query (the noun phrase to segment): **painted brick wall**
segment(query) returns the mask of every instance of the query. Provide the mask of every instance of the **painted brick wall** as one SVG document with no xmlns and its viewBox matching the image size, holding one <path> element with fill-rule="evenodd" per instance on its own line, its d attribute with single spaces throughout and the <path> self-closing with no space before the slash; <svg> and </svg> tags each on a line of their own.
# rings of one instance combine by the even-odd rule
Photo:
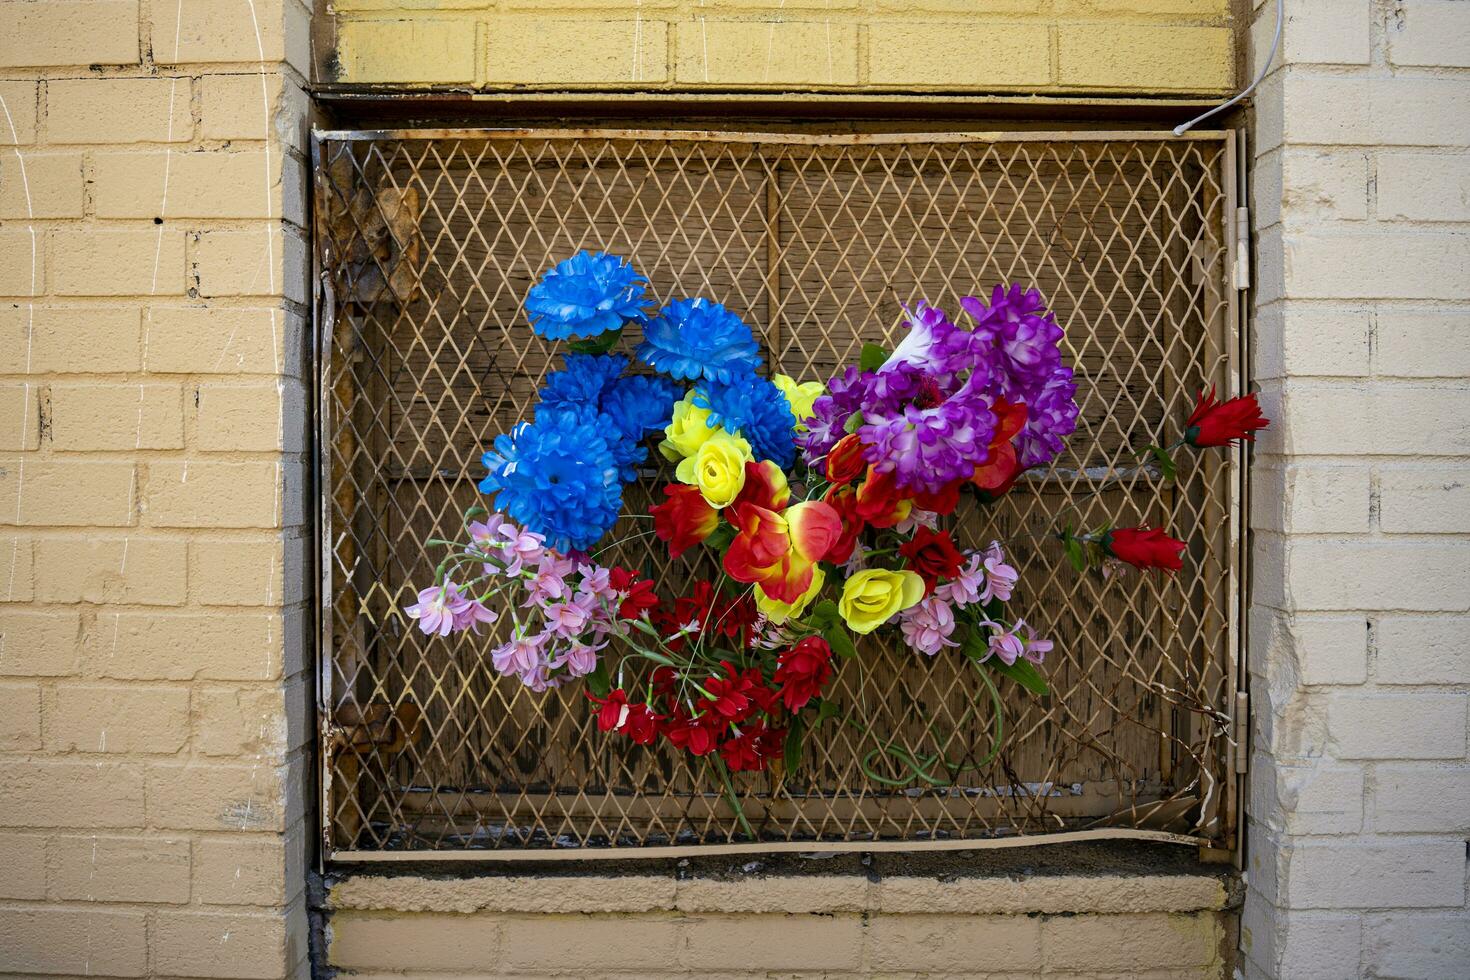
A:
<svg viewBox="0 0 1470 980">
<path fill-rule="evenodd" d="M 1289 0 L 1283 56 L 1258 96 L 1254 217 L 1258 239 L 1256 371 L 1277 424 L 1259 446 L 1255 508 L 1255 583 L 1251 658 L 1256 724 L 1252 779 L 1249 885 L 1242 940 L 1249 975 L 1296 977 L 1470 977 L 1466 836 L 1470 834 L 1470 765 L 1467 761 L 1467 713 L 1470 703 L 1470 256 L 1470 3 L 1457 0 Z M 1275 19 L 1272 4 L 1258 3 L 1252 48 L 1263 57 Z"/>
<path fill-rule="evenodd" d="M 305 682 L 304 409 L 303 78 L 308 12 L 293 0 L 140 4 L 137 0 L 2 0 L 0 17 L 0 535 L 0 973 L 271 978 L 302 974 L 306 955 L 303 874 L 308 689 Z"/>
<path fill-rule="evenodd" d="M 1234 81 L 1233 0 L 531 0 L 478 0 L 428 5 L 412 0 L 340 0 L 319 12 L 321 36 L 336 39 L 324 47 L 323 81 L 409 86 L 554 89 L 798 89 L 1022 93 L 1213 94 L 1229 90 Z"/>
</svg>

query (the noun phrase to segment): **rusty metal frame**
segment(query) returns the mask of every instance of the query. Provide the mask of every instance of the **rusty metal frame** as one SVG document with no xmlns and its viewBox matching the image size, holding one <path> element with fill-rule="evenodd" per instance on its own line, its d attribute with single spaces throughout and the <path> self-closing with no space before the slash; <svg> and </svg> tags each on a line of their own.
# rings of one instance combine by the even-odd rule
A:
<svg viewBox="0 0 1470 980">
<path fill-rule="evenodd" d="M 1221 794 L 1214 823 L 1194 826 L 1192 833 L 1120 824 L 1007 836 L 972 836 L 893 839 L 853 836 L 842 839 L 735 840 L 693 844 L 670 842 L 644 846 L 519 847 L 458 845 L 451 848 L 396 850 L 356 846 L 339 840 L 333 814 L 334 783 L 345 765 L 359 765 L 364 755 L 399 752 L 416 737 L 420 707 L 409 699 L 396 706 L 352 703 L 347 714 L 334 699 L 333 469 L 332 350 L 340 304 L 338 271 L 343 258 L 319 232 L 313 256 L 317 452 L 313 455 L 319 493 L 318 546 L 314 557 L 318 572 L 317 641 L 321 833 L 324 859 L 341 862 L 475 860 L 573 860 L 595 858 L 663 858 L 719 853 L 969 849 L 1104 838 L 1165 841 L 1235 854 L 1242 783 L 1234 745 L 1245 736 L 1223 721 L 1243 689 L 1245 538 L 1242 530 L 1248 489 L 1244 461 L 1234 457 L 1224 465 L 1229 498 L 1221 503 L 1230 556 L 1219 572 L 1225 577 L 1227 645 L 1232 661 L 1225 670 L 1222 711 L 1213 715 L 1226 758 L 1219 774 L 1200 767 Z M 684 130 L 516 129 L 400 129 L 316 131 L 311 142 L 318 229 L 330 197 L 324 148 L 331 146 L 406 141 L 601 141 L 749 145 L 818 149 L 1006 144 L 1219 144 L 1214 178 L 1220 195 L 1221 227 L 1216 229 L 1225 250 L 1224 261 L 1206 257 L 1210 271 L 1222 273 L 1223 348 L 1230 362 L 1221 374 L 1230 388 L 1247 384 L 1245 309 L 1232 283 L 1240 152 L 1232 134 L 1194 131 L 1181 138 L 1131 131 L 1022 131 L 856 134 L 692 132 Z M 1134 809 L 1135 821 L 1145 824 L 1158 808 Z M 398 707 L 412 707 L 411 718 L 399 716 Z M 778 296 L 779 280 L 767 287 Z"/>
</svg>

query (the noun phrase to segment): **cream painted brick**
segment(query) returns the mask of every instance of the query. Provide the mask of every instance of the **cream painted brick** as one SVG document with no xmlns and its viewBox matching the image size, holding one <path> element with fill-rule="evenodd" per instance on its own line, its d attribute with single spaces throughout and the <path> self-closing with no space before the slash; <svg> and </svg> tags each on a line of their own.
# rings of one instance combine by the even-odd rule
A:
<svg viewBox="0 0 1470 980">
<path fill-rule="evenodd" d="M 250 606 L 292 604 L 305 598 L 304 570 L 309 566 L 306 539 L 296 538 L 286 541 L 276 534 L 265 537 L 242 538 L 238 537 L 198 539 L 191 544 L 190 582 L 194 600 L 202 605 L 221 606 Z"/>
<path fill-rule="evenodd" d="M 263 61 L 269 65 L 286 60 L 305 75 L 309 66 L 309 15 L 291 0 L 255 0 L 251 5 L 224 0 L 183 0 L 175 4 L 164 4 L 152 11 L 152 43 L 154 58 L 159 64 L 238 63 L 254 68 Z"/>
<path fill-rule="evenodd" d="M 45 898 L 46 880 L 45 854 L 46 836 L 0 832 L 0 854 L 4 855 L 7 873 L 0 877 L 0 898 L 33 900 Z"/>
<path fill-rule="evenodd" d="M 360 83 L 466 83 L 475 78 L 475 24 L 468 20 L 428 20 L 398 17 L 391 19 L 344 19 L 337 24 L 337 55 L 342 69 L 338 81 Z M 500 27 L 496 25 L 490 28 L 489 43 L 493 58 Z M 499 70 L 492 59 L 492 71 Z"/>
<path fill-rule="evenodd" d="M 1288 617 L 1273 613 L 1263 615 L 1252 624 L 1252 638 L 1263 644 L 1266 657 L 1274 663 L 1294 663 L 1300 683 L 1310 686 L 1360 684 L 1367 680 L 1368 629 L 1365 617 L 1297 615 Z"/>
<path fill-rule="evenodd" d="M 0 103 L 8 114 L 5 125 L 0 128 L 0 146 L 23 145 L 35 142 L 39 84 L 34 81 L 0 81 Z"/>
<path fill-rule="evenodd" d="M 1078 969 L 1089 971 L 1142 971 L 1168 964 L 1173 969 L 1206 966 L 1218 956 L 1218 945 L 1222 937 L 1217 923 L 1179 915 L 1078 915 L 1066 917 L 1043 917 L 1041 923 L 1042 955 L 1047 973 Z M 1192 934 L 1189 924 L 1194 924 L 1199 931 Z"/>
<path fill-rule="evenodd" d="M 301 859 L 303 830 L 298 827 L 281 838 L 269 835 L 254 834 L 235 837 L 205 837 L 195 841 L 193 895 L 205 905 L 245 905 L 266 906 L 281 905 L 291 900 L 304 888 L 305 880 Z"/>
<path fill-rule="evenodd" d="M 190 846 L 187 839 L 93 836 L 56 836 L 49 841 L 48 860 L 51 871 L 50 895 L 53 899 L 160 904 L 181 904 L 188 901 L 190 892 Z"/>
<path fill-rule="evenodd" d="M 243 385 L 202 385 L 196 389 L 196 438 L 199 448 L 206 451 L 227 451 L 238 450 L 299 452 L 304 448 L 306 435 L 305 393 L 301 386 L 271 383 Z"/>
<path fill-rule="evenodd" d="M 1284 73 L 1283 97 L 1287 121 L 1283 134 L 1287 141 L 1299 144 L 1368 144 L 1430 146 L 1464 146 L 1470 143 L 1470 80 L 1457 78 L 1406 78 L 1313 74 L 1292 67 Z"/>
<path fill-rule="evenodd" d="M 81 976 L 143 977 L 147 971 L 146 917 L 140 912 L 92 911 L 63 908 L 19 908 L 0 909 L 0 948 L 6 951 L 6 970 L 24 974 L 70 974 Z"/>
<path fill-rule="evenodd" d="M 1426 221 L 1470 221 L 1470 159 L 1465 154 L 1386 153 L 1379 155 L 1377 167 L 1378 215 L 1380 219 Z M 1470 24 L 1470 8 L 1467 8 L 1466 21 Z"/>
<path fill-rule="evenodd" d="M 829 23 L 823 20 L 788 19 L 779 21 L 755 22 L 715 20 L 682 23 L 676 31 L 676 81 L 696 85 L 707 83 L 758 86 L 804 85 L 821 86 L 850 86 L 858 83 L 858 30 L 854 23 Z M 814 57 L 813 52 L 822 52 L 827 57 Z"/>
<path fill-rule="evenodd" d="M 1409 66 L 1452 67 L 1470 67 L 1470 12 L 1464 7 L 1463 0 L 1414 0 L 1410 3 L 1399 3 L 1388 20 L 1388 56 L 1391 64 Z"/>
<path fill-rule="evenodd" d="M 78 383 L 52 385 L 50 429 L 52 446 L 59 450 L 178 449 L 184 446 L 182 390 L 179 385 L 158 383 L 119 385 Z"/>
<path fill-rule="evenodd" d="M 1272 976 L 1294 980 L 1340 980 L 1358 975 L 1361 949 L 1362 916 L 1313 913 L 1293 913 L 1281 946 L 1278 972 Z"/>
<path fill-rule="evenodd" d="M 1280 414 L 1267 413 L 1277 421 L 1257 443 L 1272 452 L 1283 443 L 1290 452 L 1309 454 L 1462 455 L 1470 452 L 1470 390 L 1450 387 L 1423 387 L 1406 384 L 1350 385 L 1293 384 L 1289 387 Z"/>
<path fill-rule="evenodd" d="M 299 344 L 303 330 L 299 319 L 278 309 L 268 308 L 154 307 L 145 318 L 150 334 L 146 369 L 151 373 L 226 374 L 294 374 L 284 353 Z"/>
<path fill-rule="evenodd" d="M 160 970 L 171 975 L 237 980 L 273 980 L 287 975 L 295 965 L 296 944 L 288 933 L 285 916 L 278 914 L 224 914 L 167 911 L 157 914 L 152 935 L 154 962 Z"/>
<path fill-rule="evenodd" d="M 304 244 L 296 235 L 283 235 L 279 225 L 262 223 L 257 229 L 207 232 L 196 236 L 191 267 L 200 295 L 207 297 L 226 296 L 268 296 L 283 295 L 299 303 L 307 301 L 305 281 L 308 256 Z"/>
<path fill-rule="evenodd" d="M 1363 820 L 1364 776 L 1361 768 L 1331 764 L 1319 760 L 1303 765 L 1277 765 L 1269 761 L 1258 760 L 1251 768 L 1253 812 L 1279 824 L 1279 829 L 1290 835 L 1352 834 L 1360 832 Z"/>
<path fill-rule="evenodd" d="M 84 602 L 98 604 L 122 603 L 152 605 L 181 605 L 187 597 L 187 541 L 183 538 L 138 537 L 104 538 L 91 535 L 40 538 L 35 544 L 35 571 L 37 592 L 42 601 L 60 603 Z"/>
<path fill-rule="evenodd" d="M 1364 843 L 1339 841 L 1295 845 L 1290 853 L 1285 900 L 1285 907 L 1330 909 L 1459 906 L 1465 902 L 1464 843 L 1459 840 L 1423 839 L 1389 843 Z"/>
<path fill-rule="evenodd" d="M 1426 693 L 1409 694 L 1367 693 L 1335 694 L 1328 703 L 1328 727 L 1339 759 L 1459 759 L 1465 757 L 1468 695 L 1460 693 Z"/>
<path fill-rule="evenodd" d="M 183 748 L 189 737 L 189 691 L 182 688 L 106 685 L 59 685 L 49 699 L 44 715 L 47 748 L 54 752 L 176 753 Z"/>
<path fill-rule="evenodd" d="M 150 465 L 144 493 L 144 510 L 149 524 L 158 527 L 202 527 L 269 528 L 281 526 L 283 505 L 282 468 L 274 462 L 227 463 L 206 461 L 192 461 L 185 472 L 183 463 L 161 462 Z"/>
<path fill-rule="evenodd" d="M 1291 0 L 1283 31 L 1282 48 L 1277 57 L 1292 64 L 1313 63 L 1352 65 L 1367 65 L 1370 57 L 1369 30 L 1373 15 L 1368 3 L 1337 0 Z M 1264 53 L 1268 50 L 1275 23 L 1274 12 L 1267 12 L 1271 15 L 1257 19 L 1254 29 L 1259 39 L 1253 38 L 1252 50 Z M 1260 69 L 1254 62 L 1251 67 L 1253 73 Z"/>
<path fill-rule="evenodd" d="M 881 972 L 920 971 L 947 972 L 957 964 L 970 961 L 977 950 L 984 950 L 988 962 L 1003 963 L 1009 971 L 1021 973 L 1040 970 L 1042 920 L 1028 916 L 1002 916 L 902 915 L 876 917 L 869 922 L 867 939 L 870 967 Z"/>
<path fill-rule="evenodd" d="M 1470 540 L 1405 546 L 1391 540 L 1364 540 L 1311 538 L 1294 541 L 1288 561 L 1290 595 L 1299 610 L 1365 610 L 1460 611 L 1470 608 L 1470 578 L 1462 573 L 1470 562 Z"/>
<path fill-rule="evenodd" d="M 1430 311 L 1383 311 L 1378 314 L 1374 359 L 1375 369 L 1380 375 L 1407 377 L 1440 377 L 1461 378 L 1470 376 L 1470 313 Z"/>
<path fill-rule="evenodd" d="M 667 53 L 667 23 L 629 19 L 549 20 L 545 17 L 512 15 L 493 19 L 487 29 L 485 78 L 487 82 L 538 85 L 640 84 L 665 82 L 668 78 Z M 569 40 L 567 44 L 549 46 L 542 43 L 548 29 Z M 448 39 L 432 41 L 435 46 L 459 43 Z M 395 29 L 401 33 L 413 26 L 400 22 Z M 458 59 L 452 62 L 455 71 L 460 71 Z M 452 30 L 457 34 L 463 30 L 456 25 Z M 419 29 L 434 25 L 418 24 Z M 382 65 L 384 58 L 373 59 Z"/>
<path fill-rule="evenodd" d="M 37 684 L 18 683 L 0 683 L 0 751 L 27 752 L 41 748 L 40 707 L 41 703 L 40 688 Z"/>
<path fill-rule="evenodd" d="M 185 287 L 185 235 L 181 232 L 150 224 L 133 230 L 99 230 L 95 228 L 57 230 L 52 233 L 49 276 L 51 288 L 59 294 L 69 296 L 181 295 Z"/>
<path fill-rule="evenodd" d="M 0 6 L 0 66 L 15 67 L 115 65 L 138 63 L 140 57 L 138 35 L 139 10 L 137 0 L 48 0 L 41 2 L 6 0 Z"/>
<path fill-rule="evenodd" d="M 90 637 L 89 657 L 97 673 L 108 678 L 136 680 L 273 680 L 281 677 L 284 633 L 282 615 L 262 613 L 249 615 L 137 613 L 100 613 L 95 633 Z"/>
<path fill-rule="evenodd" d="M 1049 30 L 1045 24 L 1020 24 L 934 23 L 903 21 L 876 21 L 868 26 L 868 85 L 911 89 L 917 81 L 925 87 L 969 87 L 975 85 L 977 66 L 982 65 L 985 87 L 1012 87 L 1045 86 L 1050 80 Z M 915 77 L 915 51 L 924 51 L 922 81 Z"/>
<path fill-rule="evenodd" d="M 27 676 L 64 676 L 76 673 L 80 660 L 81 622 L 78 613 L 69 610 L 52 608 L 32 611 L 10 610 L 0 612 L 0 675 Z"/>
<path fill-rule="evenodd" d="M 1374 920 L 1368 926 L 1365 963 L 1367 975 L 1386 977 L 1422 977 L 1445 978 L 1470 976 L 1470 916 L 1465 913 L 1408 913 L 1396 912 Z"/>
<path fill-rule="evenodd" d="M 80 78 L 50 80 L 47 84 L 47 137 L 51 143 L 92 145 L 113 143 L 166 142 L 188 142 L 194 134 L 190 111 L 192 84 L 190 78 Z M 161 198 L 163 188 L 161 178 L 156 185 L 156 192 Z"/>
<path fill-rule="evenodd" d="M 19 501 L 16 512 L 7 515 L 7 520 L 27 525 L 84 526 L 116 527 L 133 525 L 136 518 L 134 465 L 130 463 L 113 462 L 29 460 L 0 460 L 0 500 Z"/>
<path fill-rule="evenodd" d="M 1470 298 L 1470 235 L 1424 231 L 1383 231 L 1363 233 L 1311 233 L 1286 237 L 1286 295 L 1292 298 L 1393 298 L 1460 299 Z M 1374 275 L 1363 274 L 1363 262 L 1372 262 Z"/>
<path fill-rule="evenodd" d="M 1222 91 L 1233 86 L 1234 72 L 1231 29 L 1220 27 L 1176 27 L 1104 22 L 1084 25 L 1062 25 L 1056 29 L 1058 53 L 1058 83 L 1063 86 L 1089 90 L 1126 89 L 1160 91 Z"/>
<path fill-rule="evenodd" d="M 1381 766 L 1376 767 L 1372 809 L 1374 830 L 1379 833 L 1435 833 L 1458 834 L 1470 833 L 1470 767 Z"/>
<path fill-rule="evenodd" d="M 0 295 L 20 297 L 40 296 L 44 289 L 46 264 L 44 255 L 45 241 L 44 231 L 31 232 L 25 229 L 13 228 L 8 230 L 0 230 L 0 253 L 13 259 L 0 264 Z"/>
<path fill-rule="evenodd" d="M 816 971 L 839 972 L 859 969 L 863 954 L 863 922 L 857 914 L 833 915 L 706 915 L 689 919 L 686 926 L 682 957 L 684 967 L 709 972 L 720 970 L 765 972 L 778 971 Z M 507 955 L 516 962 L 529 964 L 530 952 L 524 945 L 523 938 L 534 938 L 535 932 L 522 932 L 512 923 L 506 930 Z M 634 946 L 637 937 L 617 941 L 627 961 L 634 965 L 651 962 L 647 953 L 639 956 Z M 662 933 L 647 947 L 653 962 L 665 962 Z M 605 931 L 610 941 L 616 938 L 615 924 L 609 923 Z M 543 947 L 550 938 L 543 925 L 536 929 L 548 938 L 541 940 Z"/>
<path fill-rule="evenodd" d="M 39 443 L 43 392 L 38 385 L 23 382 L 19 384 L 0 384 L 0 446 L 9 451 L 27 451 L 36 449 Z"/>
<path fill-rule="evenodd" d="M 268 72 L 263 78 L 258 72 L 244 74 L 210 74 L 200 79 L 201 137 L 207 140 L 256 141 L 281 135 L 276 116 L 281 107 L 283 75 Z"/>
<path fill-rule="evenodd" d="M 1470 467 L 1428 467 L 1420 465 L 1409 468 L 1385 468 L 1379 474 L 1380 528 L 1392 533 L 1470 533 Z"/>
<path fill-rule="evenodd" d="M 1296 465 L 1269 469 L 1257 465 L 1253 474 L 1261 490 L 1251 496 L 1256 526 L 1298 534 L 1368 531 L 1371 500 L 1371 470 L 1364 466 L 1337 466 Z"/>
<path fill-rule="evenodd" d="M 10 306 L 0 311 L 0 373 L 102 373 L 136 371 L 140 365 L 140 315 L 137 308 L 69 307 L 38 306 L 28 309 L 23 306 Z"/>
<path fill-rule="evenodd" d="M 1283 163 L 1284 189 L 1278 207 L 1288 226 L 1295 224 L 1312 225 L 1325 219 L 1362 220 L 1368 217 L 1369 158 L 1365 151 L 1345 149 L 1289 149 L 1284 150 Z"/>
<path fill-rule="evenodd" d="M 25 181 L 20 180 L 20 165 L 14 153 L 0 155 L 0 218 L 17 220 L 51 218 L 80 218 L 83 212 L 83 184 L 82 155 L 78 153 L 50 153 L 27 151 L 25 155 Z"/>
<path fill-rule="evenodd" d="M 94 154 L 93 196 L 97 215 L 103 218 L 138 218 L 159 216 L 163 202 L 159 191 L 167 174 L 168 185 L 167 218 L 272 218 L 280 216 L 282 156 L 277 152 L 262 150 L 235 152 L 210 150 L 183 152 L 122 152 Z"/>
<path fill-rule="evenodd" d="M 1470 684 L 1470 618 L 1463 616 L 1439 617 L 1386 616 L 1378 619 L 1375 630 L 1376 648 L 1376 678 L 1379 684 Z"/>
<path fill-rule="evenodd" d="M 744 919 L 747 930 L 736 929 L 737 920 L 722 917 L 694 919 L 684 923 L 667 916 L 576 917 L 543 915 L 509 917 L 502 926 L 503 948 L 500 961 L 513 971 L 577 971 L 586 962 L 584 954 L 570 945 L 556 943 L 552 938 L 558 930 L 576 922 L 599 953 L 599 968 L 611 971 L 645 969 L 651 964 L 667 964 L 672 969 L 681 948 L 698 948 L 701 968 L 712 971 L 726 965 L 725 946 L 740 936 L 748 940 L 748 928 L 772 921 L 772 917 L 754 916 Z M 758 966 L 772 958 L 770 949 L 759 951 L 749 950 L 751 965 Z M 782 927 L 773 921 L 770 940 L 784 945 Z M 823 937 L 817 931 L 810 937 L 813 943 L 823 943 Z M 861 938 L 855 935 L 850 938 L 857 943 Z M 687 933 L 687 945 L 680 940 Z M 799 952 L 792 959 L 801 959 Z"/>
<path fill-rule="evenodd" d="M 97 829 L 142 827 L 144 818 L 143 777 L 140 767 L 119 762 L 9 761 L 0 768 L 0 826 L 22 826 Z"/>
<path fill-rule="evenodd" d="M 184 764 L 157 764 L 149 766 L 146 775 L 147 815 L 151 826 L 182 830 L 220 830 L 243 831 L 284 829 L 282 783 L 288 771 L 285 767 L 269 764 L 241 765 L 236 766 L 188 763 Z"/>
<path fill-rule="evenodd" d="M 31 538 L 16 534 L 0 537 L 0 602 L 27 602 L 35 598 L 34 545 Z"/>
<path fill-rule="evenodd" d="M 279 757 L 289 750 L 286 704 L 288 697 L 293 703 L 290 707 L 305 708 L 300 690 L 292 697 L 278 685 L 267 688 L 215 685 L 199 688 L 194 695 L 194 715 L 198 723 L 195 744 L 196 749 L 205 756 L 241 758 Z M 304 680 L 290 682 L 287 688 L 304 690 Z"/>
<path fill-rule="evenodd" d="M 376 970 L 414 969 L 431 962 L 437 970 L 478 972 L 488 963 L 501 963 L 502 931 L 520 921 L 547 926 L 571 924 L 571 918 L 562 916 L 511 920 L 505 917 L 375 915 L 355 913 L 334 918 L 329 954 L 331 966 L 351 970 Z M 651 958 L 636 961 L 644 966 L 662 952 L 662 959 L 651 961 L 672 964 L 675 950 L 669 941 L 649 947 Z M 555 942 L 544 948 L 566 958 L 575 954 L 565 943 Z M 647 928 L 642 920 L 628 919 L 634 937 L 642 937 Z M 663 920 L 663 935 L 673 938 L 676 929 L 671 920 Z M 590 925 L 598 920 L 578 916 L 577 925 Z M 524 949 L 522 959 L 533 958 L 538 950 Z"/>
</svg>

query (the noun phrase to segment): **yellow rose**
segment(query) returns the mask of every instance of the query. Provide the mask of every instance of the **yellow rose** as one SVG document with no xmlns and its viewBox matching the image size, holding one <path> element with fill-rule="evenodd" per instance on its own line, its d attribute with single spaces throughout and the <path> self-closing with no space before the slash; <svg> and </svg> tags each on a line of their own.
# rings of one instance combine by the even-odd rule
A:
<svg viewBox="0 0 1470 980">
<path fill-rule="evenodd" d="M 783 374 L 775 374 L 771 380 L 786 398 L 797 423 L 797 431 L 805 431 L 806 427 L 802 421 L 815 415 L 813 406 L 816 399 L 825 393 L 825 388 L 821 382 L 810 382 L 798 383 L 792 378 Z"/>
<path fill-rule="evenodd" d="M 743 438 L 731 435 L 722 428 L 715 430 L 698 448 L 694 454 L 680 462 L 676 471 L 676 477 L 680 482 L 696 485 L 707 503 L 718 509 L 730 505 L 743 487 L 745 480 L 745 462 L 753 459 L 749 444 Z"/>
<path fill-rule="evenodd" d="M 861 634 L 869 634 L 897 613 L 918 603 L 924 596 L 925 588 L 923 579 L 911 570 L 893 571 L 882 569 L 871 569 L 858 572 L 846 580 L 838 607 L 842 617 L 852 631 Z"/>
<path fill-rule="evenodd" d="M 813 578 L 810 586 L 794 603 L 788 604 L 769 597 L 758 584 L 755 590 L 755 600 L 758 610 L 773 624 L 780 625 L 792 618 L 801 616 L 823 586 L 825 579 L 825 571 L 818 565 L 813 570 Z"/>
<path fill-rule="evenodd" d="M 660 442 L 659 449 L 666 459 L 676 462 L 682 459 L 694 456 L 697 451 L 718 429 L 708 426 L 709 410 L 696 406 L 692 401 L 694 393 L 690 391 L 683 399 L 674 405 L 671 421 L 665 428 L 665 439 Z"/>
</svg>

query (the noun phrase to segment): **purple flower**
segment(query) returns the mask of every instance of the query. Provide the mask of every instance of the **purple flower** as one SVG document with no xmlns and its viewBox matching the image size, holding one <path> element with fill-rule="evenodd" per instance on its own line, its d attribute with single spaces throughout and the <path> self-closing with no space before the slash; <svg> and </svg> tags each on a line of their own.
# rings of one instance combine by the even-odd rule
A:
<svg viewBox="0 0 1470 980">
<path fill-rule="evenodd" d="M 1058 343 L 1064 334 L 1047 308 L 1039 291 L 1013 284 L 1008 288 L 998 285 L 993 290 L 989 306 L 976 297 L 964 297 L 960 304 L 976 320 L 975 337 L 978 344 L 998 351 L 1001 356 L 1000 366 L 1009 377 L 1011 394 L 1022 396 L 1039 388 L 1062 362 Z"/>
<path fill-rule="evenodd" d="M 922 300 L 913 311 L 906 310 L 909 331 L 878 371 L 879 375 L 888 372 L 901 365 L 909 366 L 932 376 L 952 375 L 971 366 L 974 359 L 970 352 L 974 335 L 949 321 L 943 310 L 930 306 Z"/>
<path fill-rule="evenodd" d="M 553 662 L 552 667 L 564 667 L 570 677 L 582 677 L 594 671 L 597 665 L 597 653 L 600 647 L 574 641 L 562 655 Z"/>
<path fill-rule="evenodd" d="M 1057 456 L 1064 447 L 1063 437 L 1075 431 L 1079 410 L 1074 397 L 1077 390 L 1071 369 L 1061 365 L 1052 374 L 1038 393 L 1027 399 L 1028 418 L 1019 438 L 1020 463 L 1027 467 L 1045 464 Z"/>
<path fill-rule="evenodd" d="M 955 620 L 952 607 L 937 595 L 931 595 L 916 605 L 904 610 L 900 615 L 900 629 L 906 643 L 915 650 L 929 656 L 934 656 L 945 647 L 955 647 L 957 643 L 949 639 L 955 627 Z"/>
<path fill-rule="evenodd" d="M 544 615 L 548 627 L 558 635 L 568 639 L 576 639 L 592 620 L 592 610 L 584 598 L 579 596 L 568 601 L 551 604 L 544 608 Z"/>
<path fill-rule="evenodd" d="M 448 636 L 452 631 L 465 629 L 470 624 L 459 625 L 460 619 L 474 603 L 459 593 L 458 588 L 453 582 L 446 580 L 442 586 L 432 586 L 418 592 L 418 603 L 404 607 L 406 615 L 417 620 L 420 630 L 427 635 Z"/>
<path fill-rule="evenodd" d="M 505 522 L 498 530 L 501 540 L 498 550 L 500 556 L 505 563 L 505 573 L 511 575 L 518 575 L 526 567 L 538 564 L 543 554 L 546 539 L 540 534 L 522 529 L 510 522 Z"/>
</svg>

